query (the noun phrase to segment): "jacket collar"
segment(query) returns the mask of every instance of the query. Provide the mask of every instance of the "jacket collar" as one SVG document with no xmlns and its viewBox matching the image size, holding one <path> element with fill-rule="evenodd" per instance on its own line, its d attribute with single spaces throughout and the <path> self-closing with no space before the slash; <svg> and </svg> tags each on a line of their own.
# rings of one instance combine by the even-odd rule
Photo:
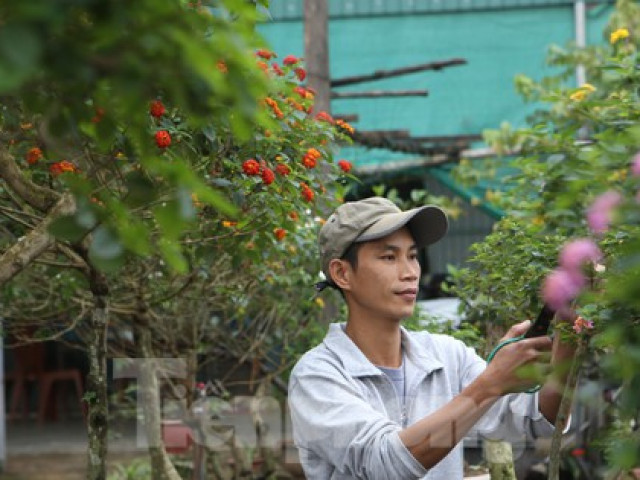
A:
<svg viewBox="0 0 640 480">
<path fill-rule="evenodd" d="M 323 341 L 324 345 L 339 358 L 347 372 L 354 377 L 383 375 L 382 371 L 371 363 L 344 331 L 345 323 L 333 323 L 329 325 L 329 330 Z M 406 359 L 413 367 L 426 375 L 437 369 L 443 368 L 443 364 L 433 356 L 425 346 L 419 343 L 408 333 L 404 327 L 401 327 L 401 340 Z"/>
</svg>

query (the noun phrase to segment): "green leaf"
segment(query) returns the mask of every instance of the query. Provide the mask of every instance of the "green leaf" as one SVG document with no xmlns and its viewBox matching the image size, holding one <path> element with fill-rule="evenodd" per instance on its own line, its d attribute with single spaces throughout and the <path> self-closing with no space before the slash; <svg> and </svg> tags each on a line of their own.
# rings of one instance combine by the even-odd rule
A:
<svg viewBox="0 0 640 480">
<path fill-rule="evenodd" d="M 102 225 L 95 230 L 92 236 L 91 243 L 89 250 L 89 259 L 95 266 L 104 271 L 113 272 L 117 270 L 124 264 L 125 256 L 125 251 L 117 236 L 112 232 L 108 226 Z"/>
<path fill-rule="evenodd" d="M 162 257 L 168 265 L 178 273 L 186 273 L 188 266 L 186 259 L 182 253 L 179 243 L 163 237 L 158 243 L 159 250 Z"/>
<path fill-rule="evenodd" d="M 38 70 L 38 64 L 41 54 L 41 47 L 40 40 L 32 28 L 17 25 L 5 24 L 0 29 L 0 93 L 7 93 L 17 88 Z"/>
<path fill-rule="evenodd" d="M 125 181 L 125 185 L 127 189 L 127 193 L 123 201 L 128 205 L 134 208 L 146 205 L 154 201 L 157 197 L 157 191 L 153 182 L 145 175 L 139 171 L 135 171 L 127 174 Z"/>
<path fill-rule="evenodd" d="M 55 238 L 64 241 L 75 242 L 79 241 L 88 233 L 88 229 L 78 224 L 75 215 L 66 215 L 57 218 L 49 225 L 48 230 Z"/>
<path fill-rule="evenodd" d="M 153 209 L 154 216 L 165 237 L 172 239 L 178 239 L 185 227 L 185 223 L 182 219 L 178 203 L 175 201 L 168 201 Z"/>
</svg>

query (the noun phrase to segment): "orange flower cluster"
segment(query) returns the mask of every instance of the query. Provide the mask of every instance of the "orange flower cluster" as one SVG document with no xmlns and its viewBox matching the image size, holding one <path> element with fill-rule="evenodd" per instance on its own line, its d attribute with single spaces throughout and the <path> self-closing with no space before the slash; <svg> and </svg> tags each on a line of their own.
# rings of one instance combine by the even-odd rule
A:
<svg viewBox="0 0 640 480">
<path fill-rule="evenodd" d="M 301 194 L 304 200 L 308 202 L 314 201 L 313 200 L 315 196 L 315 195 L 313 191 L 306 183 L 302 182 L 301 185 Z"/>
<path fill-rule="evenodd" d="M 52 175 L 57 176 L 65 172 L 74 173 L 79 171 L 76 166 L 72 163 L 68 161 L 57 162 L 52 164 L 49 169 Z"/>
<path fill-rule="evenodd" d="M 278 164 L 275 168 L 275 171 L 279 174 L 283 176 L 285 176 L 289 175 L 291 170 L 290 169 L 287 165 L 280 163 L 282 164 Z"/>
<path fill-rule="evenodd" d="M 261 61 L 257 61 L 256 63 L 259 68 L 266 74 L 268 74 L 269 70 L 269 68 L 267 64 L 265 62 Z"/>
<path fill-rule="evenodd" d="M 318 150 L 314 148 L 310 148 L 307 152 L 303 157 L 302 162 L 306 168 L 311 169 L 315 167 L 317 163 L 317 160 L 321 159 L 321 154 Z"/>
<path fill-rule="evenodd" d="M 37 147 L 33 147 L 27 152 L 26 157 L 28 164 L 32 165 L 36 163 L 42 158 L 43 154 L 41 149 Z"/>
<path fill-rule="evenodd" d="M 222 222 L 222 226 L 226 228 L 231 228 L 237 226 L 238 222 L 234 221 L 223 220 Z"/>
<path fill-rule="evenodd" d="M 276 57 L 275 53 L 270 51 L 266 49 L 260 49 L 256 51 L 256 56 L 257 56 L 264 59 L 269 60 L 272 58 Z"/>
<path fill-rule="evenodd" d="M 223 60 L 219 60 L 216 64 L 216 67 L 221 73 L 226 74 L 228 73 L 228 68 L 226 64 Z"/>
<path fill-rule="evenodd" d="M 338 165 L 342 170 L 343 172 L 348 173 L 350 172 L 352 168 L 352 164 L 348 161 L 343 159 L 343 160 L 338 161 Z"/>
<path fill-rule="evenodd" d="M 345 121 L 341 119 L 337 119 L 335 122 L 336 125 L 344 130 L 345 130 L 351 135 L 353 135 L 355 130 L 354 129 L 350 124 Z"/>
<path fill-rule="evenodd" d="M 313 99 L 314 95 L 312 91 L 304 87 L 300 86 L 295 86 L 294 90 L 301 98 L 306 99 Z"/>
<path fill-rule="evenodd" d="M 300 61 L 300 59 L 292 55 L 287 55 L 283 60 L 283 64 L 289 66 L 296 64 Z"/>
<path fill-rule="evenodd" d="M 278 241 L 282 241 L 285 237 L 287 232 L 286 231 L 285 229 L 281 228 L 275 228 L 274 231 L 274 235 Z"/>
<path fill-rule="evenodd" d="M 307 110 L 304 106 L 289 96 L 286 100 L 287 103 L 292 106 L 295 110 L 306 112 Z"/>
<path fill-rule="evenodd" d="M 269 97 L 265 97 L 265 103 L 271 108 L 275 116 L 280 119 L 284 118 L 284 114 L 283 113 L 279 107 L 276 101 Z"/>
<path fill-rule="evenodd" d="M 331 115 L 324 111 L 320 111 L 316 116 L 315 118 L 320 121 L 325 121 L 333 125 L 334 121 L 334 120 Z"/>
</svg>

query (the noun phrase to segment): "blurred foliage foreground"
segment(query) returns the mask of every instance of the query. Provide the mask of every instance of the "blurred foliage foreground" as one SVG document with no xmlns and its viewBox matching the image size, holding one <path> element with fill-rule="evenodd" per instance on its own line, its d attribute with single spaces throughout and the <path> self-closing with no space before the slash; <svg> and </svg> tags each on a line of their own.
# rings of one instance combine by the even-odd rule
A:
<svg viewBox="0 0 640 480">
<path fill-rule="evenodd" d="M 196 376 L 207 360 L 224 366 L 223 384 L 240 365 L 250 365 L 254 373 L 246 391 L 261 391 L 289 367 L 295 352 L 302 349 L 323 309 L 311 296 L 319 269 L 314 236 L 324 214 L 335 206 L 351 176 L 349 162 L 333 158 L 339 143 L 349 141 L 350 125 L 313 110 L 313 92 L 303 85 L 306 74 L 301 58 L 276 58 L 254 31 L 267 3 L 230 0 L 191 2 L 172 0 L 72 0 L 64 2 L 38 0 L 0 4 L 0 252 L 0 276 L 3 328 L 9 344 L 61 338 L 87 351 L 89 367 L 86 389 L 89 436 L 89 478 L 104 478 L 108 417 L 106 357 L 187 358 L 184 399 L 194 398 Z M 150 448 L 154 478 L 179 478 L 162 448 Z M 149 409 L 150 435 L 160 436 L 159 412 Z M 142 397 L 155 407 L 160 400 L 149 390 Z M 192 415 L 189 399 L 185 415 Z"/>
</svg>

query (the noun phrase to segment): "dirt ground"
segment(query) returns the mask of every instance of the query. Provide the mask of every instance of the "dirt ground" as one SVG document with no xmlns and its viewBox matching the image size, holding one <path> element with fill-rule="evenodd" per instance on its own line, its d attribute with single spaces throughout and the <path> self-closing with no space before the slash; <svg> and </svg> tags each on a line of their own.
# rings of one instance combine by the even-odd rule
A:
<svg viewBox="0 0 640 480">
<path fill-rule="evenodd" d="M 39 455 L 25 454 L 11 455 L 8 457 L 4 472 L 0 474 L 0 480 L 84 480 L 86 477 L 86 465 L 87 459 L 85 454 L 72 453 L 66 454 L 46 454 L 37 454 Z M 112 466 L 119 462 L 126 462 L 134 459 L 135 455 L 128 456 L 123 454 L 118 454 L 117 458 L 110 459 L 109 465 Z"/>
</svg>

